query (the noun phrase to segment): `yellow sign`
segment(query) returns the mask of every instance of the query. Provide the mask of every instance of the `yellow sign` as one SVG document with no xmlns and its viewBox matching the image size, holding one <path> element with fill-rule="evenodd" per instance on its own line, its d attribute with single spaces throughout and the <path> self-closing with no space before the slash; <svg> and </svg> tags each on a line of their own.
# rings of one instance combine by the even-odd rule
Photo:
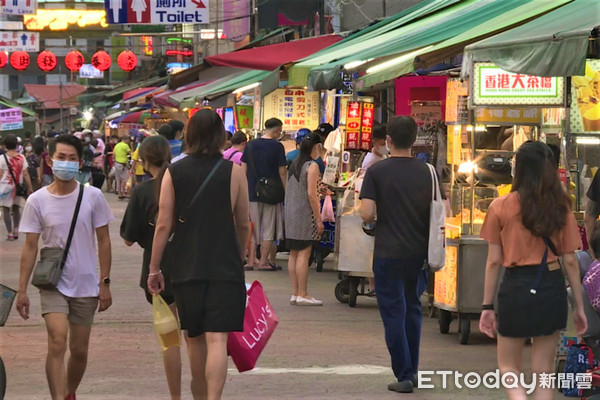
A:
<svg viewBox="0 0 600 400">
<path fill-rule="evenodd" d="M 513 124 L 517 125 L 536 124 L 541 124 L 541 108 L 475 108 L 475 122 L 478 124 Z"/>
<path fill-rule="evenodd" d="M 277 118 L 283 121 L 283 127 L 284 131 L 296 131 L 302 128 L 307 128 L 313 131 L 319 124 L 319 92 L 308 92 L 303 89 L 276 89 L 264 98 L 264 119 Z"/>
<path fill-rule="evenodd" d="M 457 305 L 457 299 L 456 295 L 457 291 L 457 274 L 458 252 L 458 246 L 447 245 L 446 250 L 446 257 L 445 266 L 439 271 L 435 273 L 435 279 L 434 302 L 450 308 L 456 309 Z"/>
<path fill-rule="evenodd" d="M 459 165 L 461 161 L 461 149 L 462 145 L 461 140 L 462 125 L 447 125 L 447 163 L 453 165 Z"/>
<path fill-rule="evenodd" d="M 36 15 L 28 14 L 23 17 L 24 24 L 28 30 L 39 31 L 48 28 L 52 31 L 63 31 L 69 29 L 71 25 L 76 25 L 80 28 L 84 28 L 89 26 L 98 25 L 103 28 L 110 26 L 106 21 L 106 14 L 105 10 L 48 9 L 38 9 Z"/>
</svg>

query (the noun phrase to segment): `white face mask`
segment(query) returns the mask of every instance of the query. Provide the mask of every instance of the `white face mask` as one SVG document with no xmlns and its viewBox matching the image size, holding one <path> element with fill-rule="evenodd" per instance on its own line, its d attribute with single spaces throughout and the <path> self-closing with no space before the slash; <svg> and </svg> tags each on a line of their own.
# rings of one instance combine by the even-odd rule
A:
<svg viewBox="0 0 600 400">
<path fill-rule="evenodd" d="M 30 146 L 26 146 L 25 149 L 27 152 L 31 152 L 32 151 L 32 147 Z"/>
<path fill-rule="evenodd" d="M 377 152 L 382 155 L 385 156 L 387 156 L 389 152 L 387 146 L 388 145 L 382 145 L 377 147 Z"/>
</svg>

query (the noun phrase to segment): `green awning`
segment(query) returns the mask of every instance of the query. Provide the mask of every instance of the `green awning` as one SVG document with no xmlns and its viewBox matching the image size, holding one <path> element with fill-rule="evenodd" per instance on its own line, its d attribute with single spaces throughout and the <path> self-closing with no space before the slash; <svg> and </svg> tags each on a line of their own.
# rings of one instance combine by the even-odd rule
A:
<svg viewBox="0 0 600 400">
<path fill-rule="evenodd" d="M 452 47 L 457 46 L 456 54 L 461 52 L 463 46 L 480 38 L 490 34 L 520 23 L 560 6 L 572 0 L 557 0 L 552 2 L 536 0 L 528 3 L 508 11 L 494 18 L 483 21 L 478 25 L 456 36 L 437 44 L 399 55 L 391 59 L 388 67 L 372 73 L 365 75 L 358 80 L 357 88 L 362 89 L 374 86 L 397 77 L 414 71 L 414 58 L 419 55 L 441 53 L 446 52 Z M 379 59 L 374 65 L 383 63 Z"/>
<path fill-rule="evenodd" d="M 412 23 L 378 36 L 360 42 L 345 49 L 343 57 L 335 57 L 323 61 L 321 65 L 310 70 L 308 82 L 309 90 L 333 89 L 341 86 L 341 71 L 345 64 L 406 53 L 445 41 L 462 34 L 479 26 L 484 26 L 487 21 L 494 19 L 524 5 L 532 3 L 541 8 L 550 4 L 557 4 L 546 0 L 506 0 L 498 1 L 476 0 L 465 0 Z"/>
<path fill-rule="evenodd" d="M 524 25 L 476 43 L 466 47 L 463 62 L 463 73 L 468 73 L 468 69 L 473 61 L 490 61 L 502 68 L 512 72 L 540 76 L 572 76 L 585 74 L 585 61 L 588 54 L 589 40 L 593 29 L 600 26 L 600 2 L 596 0 L 576 0 Z"/>
<path fill-rule="evenodd" d="M 191 90 L 187 97 L 180 102 L 179 106 L 183 108 L 188 107 L 194 107 L 196 102 L 200 102 L 205 98 L 212 99 L 232 92 L 240 88 L 257 83 L 262 83 L 261 95 L 264 96 L 279 86 L 279 70 L 272 71 L 250 70 L 243 73 L 223 78 L 209 84 Z M 168 97 L 171 101 L 172 96 Z"/>
<path fill-rule="evenodd" d="M 352 45 L 360 45 L 364 40 L 376 38 L 383 34 L 415 21 L 419 19 L 443 9 L 460 1 L 461 0 L 425 0 L 394 15 L 370 26 L 351 35 L 345 39 L 314 54 L 304 60 L 297 63 L 289 69 L 289 75 L 288 86 L 307 86 L 309 72 L 312 68 L 345 56 Z"/>
<path fill-rule="evenodd" d="M 28 116 L 35 117 L 36 115 L 35 111 L 32 110 L 28 108 L 24 107 L 20 104 L 8 99 L 1 96 L 0 97 L 0 105 L 1 105 L 7 108 L 20 108 L 22 113 L 23 114 Z"/>
</svg>

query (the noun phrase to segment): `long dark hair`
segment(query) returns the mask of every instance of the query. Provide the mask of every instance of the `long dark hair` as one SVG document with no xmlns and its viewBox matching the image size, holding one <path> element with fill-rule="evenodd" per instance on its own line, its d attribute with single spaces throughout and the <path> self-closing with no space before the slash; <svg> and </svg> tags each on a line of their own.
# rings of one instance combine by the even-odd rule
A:
<svg viewBox="0 0 600 400">
<path fill-rule="evenodd" d="M 162 136 L 148 136 L 141 143 L 138 151 L 139 153 L 139 158 L 150 165 L 160 168 L 159 174 L 155 177 L 155 189 L 154 191 L 157 202 L 160 197 L 160 190 L 164 174 L 170 163 L 171 157 L 170 146 L 167 140 Z"/>
<path fill-rule="evenodd" d="M 527 141 L 519 149 L 516 156 L 515 174 L 512 187 L 512 192 L 518 192 L 520 199 L 522 219 L 523 224 L 533 235 L 541 237 L 549 237 L 566 225 L 566 218 L 571 209 L 571 201 L 560 181 L 552 152 L 548 146 L 543 143 Z"/>
<path fill-rule="evenodd" d="M 301 142 L 299 151 L 299 155 L 293 163 L 290 169 L 293 173 L 294 177 L 299 180 L 303 165 L 307 162 L 312 161 L 311 154 L 313 149 L 315 145 L 322 144 L 322 139 L 320 135 L 316 133 L 311 133 Z"/>
<path fill-rule="evenodd" d="M 187 153 L 192 156 L 196 156 L 205 155 L 211 157 L 222 157 L 221 150 L 225 141 L 225 129 L 221 118 L 215 111 L 208 109 L 202 109 L 195 113 L 189 120 L 185 134 L 185 138 Z"/>
</svg>

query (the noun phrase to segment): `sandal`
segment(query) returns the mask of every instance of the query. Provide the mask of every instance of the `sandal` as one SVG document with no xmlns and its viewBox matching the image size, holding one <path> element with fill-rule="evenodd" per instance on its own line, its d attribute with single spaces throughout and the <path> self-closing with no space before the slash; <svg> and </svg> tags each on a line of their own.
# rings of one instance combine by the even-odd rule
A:
<svg viewBox="0 0 600 400">
<path fill-rule="evenodd" d="M 261 267 L 258 265 L 255 266 L 254 270 L 257 271 L 277 271 L 279 270 L 275 267 L 269 264 L 265 267 Z"/>
<path fill-rule="evenodd" d="M 251 265 L 248 264 L 244 265 L 244 270 L 247 271 L 253 271 L 257 266 L 257 264 Z"/>
<path fill-rule="evenodd" d="M 282 266 L 275 263 L 270 263 L 269 261 L 269 266 L 274 269 L 277 270 L 282 270 Z"/>
</svg>

